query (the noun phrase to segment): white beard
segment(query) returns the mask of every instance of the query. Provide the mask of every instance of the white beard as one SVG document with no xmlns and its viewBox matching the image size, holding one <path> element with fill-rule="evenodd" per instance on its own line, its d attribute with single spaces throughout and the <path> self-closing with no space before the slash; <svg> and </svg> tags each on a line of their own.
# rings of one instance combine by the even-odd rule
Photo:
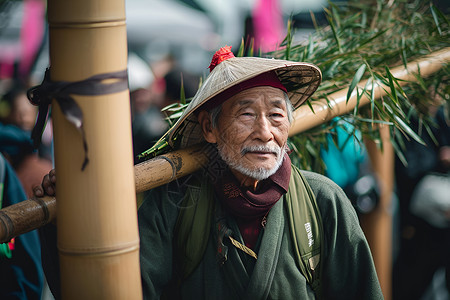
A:
<svg viewBox="0 0 450 300">
<path fill-rule="evenodd" d="M 254 179 L 259 180 L 263 180 L 268 178 L 275 173 L 279 169 L 283 162 L 286 151 L 285 147 L 281 148 L 279 147 L 257 146 L 246 147 L 242 149 L 241 154 L 243 155 L 248 152 L 257 151 L 263 151 L 272 152 L 276 153 L 277 157 L 275 166 L 269 169 L 262 168 L 258 168 L 252 169 L 247 168 L 241 164 L 239 159 L 235 159 L 230 156 L 223 150 L 227 145 L 223 144 L 218 146 L 218 152 L 220 156 L 230 168 L 236 170 L 242 174 Z"/>
</svg>

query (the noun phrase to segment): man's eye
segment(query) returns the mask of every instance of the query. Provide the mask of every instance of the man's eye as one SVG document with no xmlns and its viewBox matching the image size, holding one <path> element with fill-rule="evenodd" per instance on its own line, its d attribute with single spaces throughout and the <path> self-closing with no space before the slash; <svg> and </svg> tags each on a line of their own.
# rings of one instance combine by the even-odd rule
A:
<svg viewBox="0 0 450 300">
<path fill-rule="evenodd" d="M 276 118 L 280 118 L 284 117 L 284 115 L 280 113 L 273 113 L 269 116 Z"/>
</svg>

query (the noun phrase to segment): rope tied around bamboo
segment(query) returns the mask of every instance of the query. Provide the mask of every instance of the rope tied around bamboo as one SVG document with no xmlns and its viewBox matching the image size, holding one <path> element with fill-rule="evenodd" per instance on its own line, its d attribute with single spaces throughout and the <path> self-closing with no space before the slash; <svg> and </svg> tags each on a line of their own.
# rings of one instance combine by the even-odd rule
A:
<svg viewBox="0 0 450 300">
<path fill-rule="evenodd" d="M 34 148 L 38 148 L 41 142 L 42 134 L 48 117 L 49 107 L 53 98 L 57 101 L 67 121 L 73 124 L 82 137 L 84 152 L 85 156 L 81 170 L 83 171 L 89 162 L 88 153 L 88 147 L 83 126 L 83 113 L 78 105 L 71 95 L 87 95 L 91 96 L 111 94 L 123 91 L 128 89 L 128 81 L 127 70 L 94 75 L 86 79 L 77 82 L 59 81 L 52 81 L 50 78 L 50 68 L 47 67 L 43 81 L 40 85 L 30 88 L 27 92 L 27 97 L 32 104 L 39 107 L 37 120 L 31 134 Z M 104 82 L 110 79 L 114 80 L 111 82 Z"/>
</svg>

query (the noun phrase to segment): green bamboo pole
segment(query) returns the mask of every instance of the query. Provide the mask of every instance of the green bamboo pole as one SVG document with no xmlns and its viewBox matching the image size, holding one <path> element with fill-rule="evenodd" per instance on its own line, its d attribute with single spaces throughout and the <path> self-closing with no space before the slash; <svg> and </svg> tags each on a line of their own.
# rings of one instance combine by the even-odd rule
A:
<svg viewBox="0 0 450 300">
<path fill-rule="evenodd" d="M 138 233 L 131 135 L 131 122 L 128 89 L 117 93 L 97 96 L 72 95 L 84 114 L 84 126 L 88 148 L 89 162 L 84 171 L 80 170 L 85 156 L 81 136 L 74 126 L 65 119 L 57 102 L 53 101 L 54 140 L 55 150 L 55 166 L 58 176 L 57 192 L 58 196 L 57 215 L 58 246 L 61 276 L 62 299 L 142 299 L 139 259 L 139 237 Z M 95 75 L 121 71 L 127 69 L 127 45 L 124 0 L 48 0 L 48 15 L 50 38 L 51 80 L 77 82 Z"/>
</svg>

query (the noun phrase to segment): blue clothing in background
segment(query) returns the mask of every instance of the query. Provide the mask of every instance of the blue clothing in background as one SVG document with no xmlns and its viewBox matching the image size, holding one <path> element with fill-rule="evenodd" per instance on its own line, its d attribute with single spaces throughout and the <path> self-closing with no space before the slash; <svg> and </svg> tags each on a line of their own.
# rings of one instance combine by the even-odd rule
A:
<svg viewBox="0 0 450 300">
<path fill-rule="evenodd" d="M 332 130 L 335 132 L 327 135 L 328 149 L 321 149 L 321 156 L 326 166 L 325 175 L 334 181 L 342 188 L 344 188 L 356 182 L 360 175 L 361 165 L 366 161 L 367 157 L 365 149 L 362 144 L 361 134 L 358 130 L 353 134 L 354 129 L 353 125 L 347 122 L 339 122 L 338 126 Z M 336 134 L 337 146 L 333 140 L 332 134 Z"/>
<path fill-rule="evenodd" d="M 8 258 L 4 257 L 0 258 L 0 299 L 4 300 L 9 299 L 21 299 L 25 300 L 36 299 L 40 299 L 44 280 L 41 262 L 41 254 L 39 237 L 36 230 L 16 237 L 14 241 L 14 250 L 12 250 L 12 257 Z M 3 168 L 0 168 L 0 178 L 3 178 L 3 188 L 1 191 L 2 207 L 6 207 L 13 204 L 26 200 L 25 192 L 12 167 L 0 152 L 0 158 Z"/>
</svg>

